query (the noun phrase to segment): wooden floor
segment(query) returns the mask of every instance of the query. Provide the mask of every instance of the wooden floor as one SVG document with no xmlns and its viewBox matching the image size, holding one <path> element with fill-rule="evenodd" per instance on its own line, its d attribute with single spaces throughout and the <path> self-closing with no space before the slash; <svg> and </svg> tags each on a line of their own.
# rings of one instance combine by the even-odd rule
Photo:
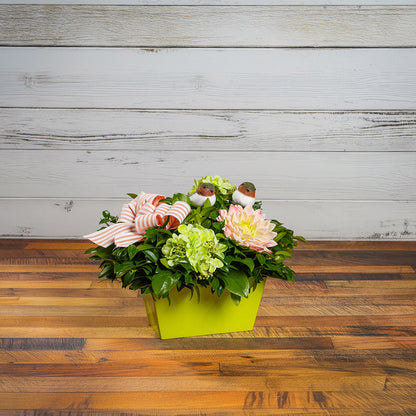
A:
<svg viewBox="0 0 416 416">
<path fill-rule="evenodd" d="M 134 293 L 97 279 L 97 269 L 83 253 L 88 244 L 78 241 L 0 240 L 0 416 L 28 416 L 239 415 L 334 415 L 341 416 L 416 415 L 416 242 L 312 242 L 300 247 L 291 263 L 297 274 L 297 284 L 268 279 L 254 331 L 250 332 L 162 341 L 157 339 L 146 318 L 142 300 Z"/>
</svg>

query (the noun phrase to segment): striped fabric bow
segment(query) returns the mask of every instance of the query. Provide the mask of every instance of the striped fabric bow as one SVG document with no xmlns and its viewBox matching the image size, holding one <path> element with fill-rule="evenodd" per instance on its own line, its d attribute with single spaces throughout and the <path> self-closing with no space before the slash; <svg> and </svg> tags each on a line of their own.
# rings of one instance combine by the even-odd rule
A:
<svg viewBox="0 0 416 416">
<path fill-rule="evenodd" d="M 180 225 L 189 213 L 191 209 L 187 202 L 178 201 L 171 205 L 164 203 L 159 203 L 165 196 L 154 194 L 146 194 L 142 192 L 133 201 L 123 206 L 117 223 L 97 232 L 84 236 L 87 239 L 102 247 L 107 247 L 114 243 L 118 247 L 126 247 L 136 242 L 143 240 L 145 232 L 152 227 L 161 226 L 168 219 L 166 229 L 175 229 Z"/>
</svg>

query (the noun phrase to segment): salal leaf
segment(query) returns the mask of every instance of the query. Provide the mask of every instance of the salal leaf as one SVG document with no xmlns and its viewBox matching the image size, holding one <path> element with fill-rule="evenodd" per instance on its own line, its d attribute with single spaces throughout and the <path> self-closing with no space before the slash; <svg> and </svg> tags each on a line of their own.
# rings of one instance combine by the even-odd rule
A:
<svg viewBox="0 0 416 416">
<path fill-rule="evenodd" d="M 136 246 L 135 245 L 131 245 L 128 247 L 128 251 L 129 259 L 132 260 L 137 253 L 138 251 Z"/>
<path fill-rule="evenodd" d="M 149 244 L 141 244 L 138 246 L 136 246 L 136 251 L 138 252 L 146 250 L 153 249 L 154 247 L 153 245 Z"/>
<path fill-rule="evenodd" d="M 286 258 L 290 258 L 291 256 L 292 255 L 288 252 L 286 251 L 277 251 L 273 253 L 276 256 L 281 256 Z"/>
<path fill-rule="evenodd" d="M 235 258 L 234 257 L 233 262 L 237 262 L 245 264 L 249 269 L 251 273 L 253 271 L 255 266 L 254 261 L 250 258 L 245 258 L 241 259 L 237 258 Z"/>
<path fill-rule="evenodd" d="M 112 273 L 113 269 L 113 265 L 111 264 L 103 267 L 103 268 L 100 272 L 98 277 L 101 278 L 106 276 Z"/>
<path fill-rule="evenodd" d="M 256 255 L 257 259 L 262 266 L 266 261 L 265 256 L 259 253 Z"/>
<path fill-rule="evenodd" d="M 241 296 L 236 295 L 232 293 L 231 294 L 231 299 L 236 306 L 238 306 L 239 305 L 241 300 Z"/>
<path fill-rule="evenodd" d="M 167 268 L 171 268 L 170 267 L 168 263 L 168 260 L 165 258 L 161 258 L 160 260 L 161 264 Z"/>
<path fill-rule="evenodd" d="M 85 254 L 87 254 L 94 253 L 97 247 L 95 246 L 93 247 L 91 247 L 87 249 L 84 253 Z"/>
<path fill-rule="evenodd" d="M 149 250 L 145 250 L 144 253 L 147 258 L 154 263 L 157 264 L 158 260 L 158 256 L 153 252 Z"/>
<path fill-rule="evenodd" d="M 132 271 L 128 271 L 122 278 L 123 282 L 123 286 L 126 287 L 131 283 L 135 277 L 135 272 L 131 270 Z"/>
<path fill-rule="evenodd" d="M 115 273 L 119 273 L 127 270 L 131 270 L 135 268 L 135 264 L 133 262 L 129 261 L 127 262 L 119 263 L 115 263 L 114 267 L 114 271 Z"/>
<path fill-rule="evenodd" d="M 170 290 L 178 283 L 179 278 L 174 275 L 171 271 L 167 270 L 163 270 L 153 276 L 152 281 L 152 287 L 154 292 L 158 298 L 165 297 L 169 294 Z"/>
<path fill-rule="evenodd" d="M 191 202 L 188 196 L 182 193 L 175 193 L 172 198 L 172 202 L 173 204 L 178 201 L 180 201 L 188 203 L 190 206 L 191 204 Z"/>
<path fill-rule="evenodd" d="M 212 288 L 215 292 L 217 290 L 220 285 L 220 283 L 218 279 L 217 278 L 213 278 L 213 279 L 211 283 Z"/>
<path fill-rule="evenodd" d="M 226 289 L 233 294 L 247 298 L 249 293 L 249 281 L 246 274 L 240 271 L 230 270 L 228 273 L 221 275 L 221 278 L 224 282 Z"/>
<path fill-rule="evenodd" d="M 286 235 L 286 231 L 283 231 L 279 233 L 274 239 L 275 242 L 277 242 L 281 239 Z"/>
</svg>

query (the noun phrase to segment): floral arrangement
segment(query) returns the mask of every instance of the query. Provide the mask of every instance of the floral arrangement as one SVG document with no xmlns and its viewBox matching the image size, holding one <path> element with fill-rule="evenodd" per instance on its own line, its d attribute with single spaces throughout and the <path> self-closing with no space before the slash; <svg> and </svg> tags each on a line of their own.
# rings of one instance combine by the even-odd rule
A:
<svg viewBox="0 0 416 416">
<path fill-rule="evenodd" d="M 286 228 L 276 220 L 267 220 L 261 209 L 261 202 L 255 200 L 255 186 L 249 182 L 243 182 L 238 188 L 229 181 L 218 176 L 206 176 L 195 182 L 188 194 L 177 193 L 170 197 L 154 194 L 128 194 L 133 200 L 123 207 L 118 218 L 105 210 L 99 224 L 106 224 L 100 230 L 85 237 L 98 245 L 87 250 L 93 260 L 99 260 L 101 271 L 98 277 L 122 281 L 123 287 L 128 287 L 132 290 L 141 290 L 142 294 L 152 294 L 158 298 L 169 297 L 170 290 L 176 287 L 179 292 L 186 288 L 199 296 L 199 286 L 210 287 L 212 292 L 220 296 L 227 289 L 236 304 L 268 276 L 294 282 L 292 269 L 282 263 L 289 258 L 298 240 L 305 241 L 303 237 L 293 235 L 293 231 Z"/>
</svg>

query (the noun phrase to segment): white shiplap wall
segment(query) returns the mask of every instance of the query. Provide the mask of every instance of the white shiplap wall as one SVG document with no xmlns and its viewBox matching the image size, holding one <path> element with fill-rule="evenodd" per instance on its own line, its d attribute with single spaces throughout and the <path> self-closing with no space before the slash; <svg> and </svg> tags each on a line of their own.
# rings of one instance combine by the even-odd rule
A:
<svg viewBox="0 0 416 416">
<path fill-rule="evenodd" d="M 158 192 L 167 194 L 189 190 L 194 178 L 216 173 L 235 181 L 254 180 L 268 216 L 275 217 L 309 239 L 416 239 L 416 2 L 412 1 L 309 1 L 264 1 L 253 7 L 249 1 L 142 1 L 80 2 L 22 1 L 0 0 L 0 236 L 77 237 L 94 230 L 100 211 L 108 207 L 116 215 L 128 192 Z"/>
</svg>

